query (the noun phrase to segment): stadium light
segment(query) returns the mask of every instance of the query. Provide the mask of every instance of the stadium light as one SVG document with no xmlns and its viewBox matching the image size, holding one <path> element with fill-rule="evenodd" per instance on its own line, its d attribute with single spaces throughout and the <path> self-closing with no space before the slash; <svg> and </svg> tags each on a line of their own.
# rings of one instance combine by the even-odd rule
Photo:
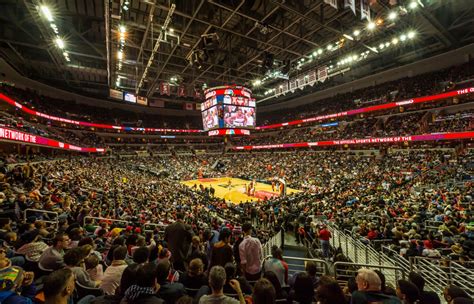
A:
<svg viewBox="0 0 474 304">
<path fill-rule="evenodd" d="M 344 37 L 352 41 L 355 39 L 351 36 L 347 34 L 343 34 Z"/>
<path fill-rule="evenodd" d="M 409 39 L 413 39 L 416 35 L 417 34 L 413 31 L 410 31 L 407 35 L 407 36 Z"/>
<path fill-rule="evenodd" d="M 353 35 L 356 37 L 360 35 L 360 30 L 356 30 L 358 29 L 354 30 Z"/>
<path fill-rule="evenodd" d="M 261 85 L 262 83 L 263 82 L 259 79 L 253 81 L 253 85 L 257 87 Z"/>
<path fill-rule="evenodd" d="M 398 44 L 399 41 L 398 38 L 397 39 L 396 37 L 392 39 L 392 44 L 394 45 Z"/>
<path fill-rule="evenodd" d="M 119 28 L 119 30 L 121 34 L 125 34 L 126 32 L 126 27 L 124 25 L 120 25 Z"/>
<path fill-rule="evenodd" d="M 333 49 L 333 45 L 331 44 L 330 43 L 327 47 L 328 52 L 329 51 Z"/>
<path fill-rule="evenodd" d="M 44 16 L 48 21 L 52 22 L 54 20 L 53 17 L 53 16 L 50 10 L 47 6 L 43 5 L 40 8 L 41 11 Z"/>
<path fill-rule="evenodd" d="M 376 28 L 376 24 L 374 22 L 370 21 L 367 25 L 367 29 L 370 30 L 374 30 Z"/>
<path fill-rule="evenodd" d="M 409 4 L 409 8 L 412 9 L 416 9 L 418 6 L 418 2 L 416 1 L 411 1 Z"/>
<path fill-rule="evenodd" d="M 400 36 L 400 40 L 402 41 L 406 41 L 407 37 L 405 34 L 403 34 Z"/>
<path fill-rule="evenodd" d="M 122 60 L 123 58 L 123 52 L 122 51 L 118 51 L 118 52 L 117 56 L 119 60 Z"/>
<path fill-rule="evenodd" d="M 63 40 L 62 39 L 58 37 L 55 41 L 57 45 L 60 49 L 64 49 L 65 48 L 65 44 Z"/>
<path fill-rule="evenodd" d="M 395 12 L 393 11 L 389 13 L 388 18 L 388 19 L 393 21 L 394 20 L 398 17 L 398 14 Z"/>
<path fill-rule="evenodd" d="M 323 52 L 323 49 L 319 48 L 321 49 L 318 49 L 318 53 L 320 56 Z"/>
</svg>

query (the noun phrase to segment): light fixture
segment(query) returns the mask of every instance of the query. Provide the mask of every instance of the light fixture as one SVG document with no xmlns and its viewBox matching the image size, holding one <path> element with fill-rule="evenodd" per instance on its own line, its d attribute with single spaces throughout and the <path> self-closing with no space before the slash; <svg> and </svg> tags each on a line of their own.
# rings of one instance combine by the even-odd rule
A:
<svg viewBox="0 0 474 304">
<path fill-rule="evenodd" d="M 392 44 L 396 45 L 396 43 L 397 45 L 399 41 L 398 38 L 396 38 L 396 37 L 392 39 Z"/>
<path fill-rule="evenodd" d="M 328 51 L 332 50 L 333 47 L 330 43 L 327 47 L 327 50 L 330 50 Z"/>
<path fill-rule="evenodd" d="M 172 29 L 171 27 L 169 30 L 170 33 L 173 33 L 174 31 L 173 27 Z"/>
<path fill-rule="evenodd" d="M 119 60 L 122 60 L 123 58 L 123 52 L 122 51 L 118 51 L 118 52 L 117 56 Z"/>
<path fill-rule="evenodd" d="M 351 36 L 347 34 L 343 34 L 344 37 L 352 41 L 355 39 Z"/>
<path fill-rule="evenodd" d="M 385 46 L 382 42 L 379 46 L 379 49 L 382 49 L 380 50 L 384 49 Z"/>
<path fill-rule="evenodd" d="M 413 39 L 415 37 L 416 33 L 414 31 L 410 31 L 407 35 L 407 36 L 409 39 Z"/>
<path fill-rule="evenodd" d="M 386 42 L 385 44 L 385 48 L 386 46 L 387 48 L 390 46 L 390 42 Z"/>
<path fill-rule="evenodd" d="M 318 52 L 317 54 L 317 51 L 315 51 L 311 54 L 314 56 L 317 56 Z"/>
<path fill-rule="evenodd" d="M 120 33 L 122 34 L 126 33 L 126 27 L 124 25 L 120 25 L 119 28 Z"/>
<path fill-rule="evenodd" d="M 398 17 L 398 14 L 395 12 L 393 11 L 389 13 L 388 18 L 388 19 L 393 21 L 394 20 Z"/>
<path fill-rule="evenodd" d="M 64 41 L 60 38 L 58 36 L 55 41 L 57 45 L 60 49 L 64 49 L 65 47 Z"/>
<path fill-rule="evenodd" d="M 418 2 L 416 1 L 411 1 L 409 4 L 409 8 L 412 9 L 416 9 L 418 6 Z"/>
<path fill-rule="evenodd" d="M 41 11 L 46 19 L 51 22 L 53 21 L 53 17 L 51 12 L 49 8 L 47 6 L 43 5 L 40 7 Z"/>
<path fill-rule="evenodd" d="M 319 50 L 318 48 L 318 54 L 322 54 L 323 52 L 324 51 L 320 48 Z"/>
<path fill-rule="evenodd" d="M 374 22 L 370 21 L 367 25 L 367 29 L 370 30 L 374 30 L 376 28 L 376 24 Z"/>
<path fill-rule="evenodd" d="M 405 41 L 407 38 L 408 37 L 404 34 L 403 33 L 400 37 L 401 42 L 402 41 Z"/>
<path fill-rule="evenodd" d="M 256 86 L 260 86 L 262 83 L 263 82 L 259 79 L 255 80 L 254 79 L 253 85 Z"/>
<path fill-rule="evenodd" d="M 356 37 L 360 35 L 360 30 L 354 30 L 353 35 Z"/>
</svg>

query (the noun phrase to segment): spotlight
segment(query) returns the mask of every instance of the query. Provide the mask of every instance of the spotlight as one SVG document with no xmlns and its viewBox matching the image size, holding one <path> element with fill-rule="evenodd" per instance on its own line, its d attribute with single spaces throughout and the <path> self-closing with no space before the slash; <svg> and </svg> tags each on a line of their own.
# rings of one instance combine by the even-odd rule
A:
<svg viewBox="0 0 474 304">
<path fill-rule="evenodd" d="M 356 37 L 360 35 L 360 30 L 354 30 L 353 35 Z"/>
<path fill-rule="evenodd" d="M 53 21 L 53 17 L 51 12 L 49 8 L 48 7 L 43 5 L 43 6 L 40 7 L 41 11 L 46 19 L 51 22 Z"/>
<path fill-rule="evenodd" d="M 63 40 L 62 39 L 58 37 L 55 41 L 57 45 L 60 49 L 64 49 L 65 45 Z"/>
<path fill-rule="evenodd" d="M 370 21 L 367 25 L 367 29 L 370 30 L 374 30 L 376 28 L 376 24 L 374 22 Z"/>
<path fill-rule="evenodd" d="M 413 39 L 415 37 L 416 33 L 414 31 L 410 31 L 407 35 L 407 36 L 409 39 Z"/>
<path fill-rule="evenodd" d="M 394 20 L 398 17 L 398 14 L 395 12 L 393 11 L 389 13 L 388 18 L 388 19 L 393 21 Z"/>
<path fill-rule="evenodd" d="M 409 4 L 409 8 L 411 9 L 415 9 L 419 6 L 418 5 L 417 1 L 411 1 Z"/>
</svg>

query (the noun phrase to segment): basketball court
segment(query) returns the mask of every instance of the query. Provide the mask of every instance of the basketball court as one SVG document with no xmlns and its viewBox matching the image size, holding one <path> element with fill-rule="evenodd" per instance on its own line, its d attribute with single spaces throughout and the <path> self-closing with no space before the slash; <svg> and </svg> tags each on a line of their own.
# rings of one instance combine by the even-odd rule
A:
<svg viewBox="0 0 474 304">
<path fill-rule="evenodd" d="M 262 201 L 266 198 L 276 197 L 280 195 L 276 186 L 274 192 L 270 184 L 256 182 L 254 195 L 250 196 L 246 194 L 246 187 L 250 182 L 250 181 L 237 178 L 224 177 L 220 178 L 206 178 L 193 180 L 183 181 L 181 183 L 191 188 L 192 188 L 196 185 L 199 190 L 201 184 L 206 188 L 212 186 L 215 190 L 215 196 L 221 198 L 222 198 L 235 204 L 239 204 L 243 202 L 252 201 Z M 286 192 L 287 195 L 299 192 L 301 191 L 287 187 Z"/>
</svg>

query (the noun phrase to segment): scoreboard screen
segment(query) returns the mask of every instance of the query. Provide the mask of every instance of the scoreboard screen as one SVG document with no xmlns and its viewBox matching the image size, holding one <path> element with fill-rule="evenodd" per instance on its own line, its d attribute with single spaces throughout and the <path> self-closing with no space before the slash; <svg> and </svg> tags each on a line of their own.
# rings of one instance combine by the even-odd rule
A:
<svg viewBox="0 0 474 304">
<path fill-rule="evenodd" d="M 205 91 L 205 100 L 201 105 L 203 124 L 204 131 L 226 128 L 239 129 L 254 129 L 256 124 L 256 104 L 255 99 L 252 98 L 252 92 L 247 88 L 240 86 L 221 86 L 219 87 L 211 88 Z"/>
</svg>

